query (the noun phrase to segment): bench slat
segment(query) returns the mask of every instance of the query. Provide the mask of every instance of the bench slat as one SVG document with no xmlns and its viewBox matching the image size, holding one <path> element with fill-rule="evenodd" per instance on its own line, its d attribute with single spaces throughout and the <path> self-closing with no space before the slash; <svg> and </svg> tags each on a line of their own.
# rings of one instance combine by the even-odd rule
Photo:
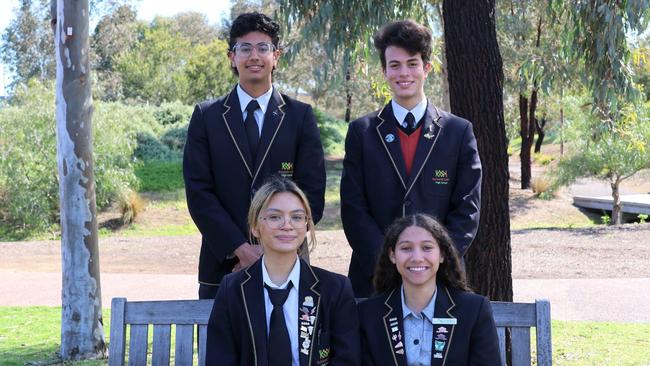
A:
<svg viewBox="0 0 650 366">
<path fill-rule="evenodd" d="M 512 366 L 531 366 L 530 343 L 530 328 L 516 327 L 511 328 L 512 356 Z"/>
<path fill-rule="evenodd" d="M 493 301 L 491 304 L 493 311 L 494 319 L 497 326 L 520 327 L 527 327 L 536 326 L 536 308 L 534 303 L 519 303 L 499 302 Z"/>
<path fill-rule="evenodd" d="M 154 336 L 152 350 L 152 366 L 169 366 L 170 362 L 170 353 L 171 331 L 171 325 L 167 324 L 156 324 L 153 331 Z"/>
<path fill-rule="evenodd" d="M 133 302 L 126 302 L 125 322 L 131 324 L 207 324 L 212 308 L 213 300 L 175 300 L 171 301 L 155 301 Z"/>
<path fill-rule="evenodd" d="M 537 313 L 536 332 L 537 354 L 537 362 L 538 366 L 551 366 L 552 362 L 551 324 L 550 307 L 550 302 L 547 300 L 536 300 Z"/>
<path fill-rule="evenodd" d="M 142 325 L 139 324 L 135 325 L 130 325 L 130 335 L 128 364 L 131 366 L 146 365 L 147 361 L 148 337 L 148 325 Z"/>
<path fill-rule="evenodd" d="M 499 347 L 502 365 L 506 365 L 505 355 L 506 355 L 505 341 L 506 337 L 505 330 L 507 330 L 503 327 L 497 327 L 497 332 L 499 340 Z"/>
<path fill-rule="evenodd" d="M 175 364 L 180 366 L 185 365 L 191 365 L 193 361 L 193 355 L 194 325 L 176 325 L 175 354 Z"/>
<path fill-rule="evenodd" d="M 126 326 L 124 316 L 126 298 L 113 298 L 111 302 L 111 324 L 109 350 L 109 366 L 124 366 L 125 350 Z"/>
<path fill-rule="evenodd" d="M 205 325 L 199 325 L 198 328 L 199 337 L 198 350 L 199 365 L 205 365 L 206 352 L 207 338 L 207 326 Z"/>
</svg>

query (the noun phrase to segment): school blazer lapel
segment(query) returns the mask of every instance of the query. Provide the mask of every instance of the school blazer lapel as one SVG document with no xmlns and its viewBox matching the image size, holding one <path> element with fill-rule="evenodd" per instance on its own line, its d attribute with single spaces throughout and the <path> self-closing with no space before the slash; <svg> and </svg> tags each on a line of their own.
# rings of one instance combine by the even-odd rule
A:
<svg viewBox="0 0 650 366">
<path fill-rule="evenodd" d="M 424 120 L 423 125 L 420 131 L 420 139 L 419 139 L 407 187 L 405 196 L 407 196 L 422 173 L 425 165 L 430 158 L 433 149 L 437 141 L 441 129 L 440 118 L 437 108 L 428 103 L 426 112 L 424 116 Z"/>
<path fill-rule="evenodd" d="M 240 286 L 244 305 L 244 309 L 248 323 L 248 328 L 250 332 L 250 337 L 253 343 L 253 350 L 255 354 L 253 356 L 255 366 L 264 366 L 268 364 L 267 347 L 267 331 L 264 294 L 263 290 L 262 269 L 261 270 L 262 261 L 258 260 L 255 264 L 244 270 L 246 275 Z"/>
<path fill-rule="evenodd" d="M 398 288 L 391 291 L 384 304 L 386 311 L 383 316 L 385 331 L 392 357 L 392 361 L 395 366 L 406 366 L 406 360 L 403 329 L 403 315 L 401 303 L 401 290 Z M 391 362 L 390 358 L 387 362 Z"/>
<path fill-rule="evenodd" d="M 300 277 L 298 305 L 298 332 L 299 362 L 301 366 L 307 366 L 312 364 L 311 359 L 317 361 L 321 358 L 327 358 L 330 352 L 328 344 L 328 349 L 319 349 L 319 341 L 316 336 L 319 332 L 320 311 L 320 293 L 318 289 L 319 280 L 310 265 L 300 259 L 301 270 Z M 326 357 L 320 357 L 322 355 Z M 318 362 L 313 363 L 318 364 Z"/>
<path fill-rule="evenodd" d="M 444 286 L 438 285 L 434 314 L 433 331 L 432 357 L 431 366 L 443 366 L 446 362 L 448 353 L 452 343 L 455 326 L 456 326 L 457 318 L 452 311 L 456 305 L 448 289 Z"/>
<path fill-rule="evenodd" d="M 274 88 L 264 117 L 264 121 L 260 137 L 260 141 L 254 161 L 253 185 L 254 185 L 263 164 L 266 159 L 277 134 L 285 118 L 285 113 L 283 109 L 285 105 L 284 100 L 278 91 Z"/>
<path fill-rule="evenodd" d="M 398 137 L 396 123 L 390 102 L 389 102 L 377 115 L 377 124 L 376 128 L 380 142 L 384 148 L 397 175 L 404 189 L 406 189 L 407 185 L 408 177 Z"/>
<path fill-rule="evenodd" d="M 245 129 L 236 88 L 234 88 L 226 98 L 223 104 L 224 110 L 222 117 L 223 121 L 235 147 L 250 177 L 253 177 L 253 172 L 252 168 L 254 160 L 250 153 L 250 149 L 248 145 L 248 138 Z"/>
</svg>

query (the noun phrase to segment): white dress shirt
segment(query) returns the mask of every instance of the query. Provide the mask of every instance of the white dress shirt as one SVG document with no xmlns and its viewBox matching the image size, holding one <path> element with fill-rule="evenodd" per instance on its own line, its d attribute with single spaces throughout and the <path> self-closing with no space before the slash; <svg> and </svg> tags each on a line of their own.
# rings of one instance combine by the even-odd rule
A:
<svg viewBox="0 0 650 366">
<path fill-rule="evenodd" d="M 298 315 L 300 268 L 300 262 L 296 254 L 296 260 L 287 280 L 283 284 L 279 285 L 272 282 L 266 268 L 265 257 L 263 256 L 262 274 L 264 283 L 273 289 L 283 289 L 287 288 L 289 282 L 292 282 L 293 286 L 289 292 L 289 294 L 283 306 L 283 311 L 291 345 L 292 357 L 292 366 L 299 366 L 298 339 Z M 273 308 L 267 291 L 265 287 L 264 295 L 267 330 L 267 337 L 268 337 L 270 326 L 270 319 Z M 272 350 L 267 351 L 272 352 Z"/>
<path fill-rule="evenodd" d="M 398 104 L 395 100 L 391 100 L 391 104 L 393 111 L 394 116 L 396 120 L 401 126 L 405 128 L 409 128 L 408 124 L 405 121 L 406 116 L 409 112 L 413 114 L 416 124 L 417 129 L 419 122 L 425 114 L 427 106 L 427 101 L 426 97 L 413 108 L 409 110 Z"/>
<path fill-rule="evenodd" d="M 246 108 L 251 100 L 255 99 L 258 103 L 260 107 L 254 112 L 254 116 L 257 123 L 260 134 L 261 135 L 262 128 L 265 114 L 273 91 L 273 86 L 266 92 L 257 98 L 253 98 L 242 89 L 238 83 L 236 88 L 240 104 L 242 115 L 243 120 L 245 121 L 248 114 Z"/>
</svg>

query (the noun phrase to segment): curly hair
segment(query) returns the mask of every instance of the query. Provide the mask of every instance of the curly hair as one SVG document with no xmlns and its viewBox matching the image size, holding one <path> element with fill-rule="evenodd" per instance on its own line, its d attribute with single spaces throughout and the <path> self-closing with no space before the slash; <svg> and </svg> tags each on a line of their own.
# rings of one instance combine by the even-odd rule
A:
<svg viewBox="0 0 650 366">
<path fill-rule="evenodd" d="M 373 282 L 376 293 L 386 292 L 399 287 L 402 282 L 401 276 L 397 270 L 396 265 L 390 261 L 390 253 L 394 252 L 399 237 L 404 230 L 412 226 L 417 226 L 429 232 L 438 244 L 443 260 L 438 269 L 436 276 L 436 281 L 444 286 L 470 292 L 471 290 L 467 284 L 465 273 L 461 267 L 458 253 L 454 245 L 452 240 L 446 230 L 436 219 L 429 215 L 425 214 L 414 214 L 397 219 L 387 230 L 384 241 L 383 247 L 375 269 Z"/>
<path fill-rule="evenodd" d="M 248 220 L 249 228 L 256 228 L 259 224 L 259 217 L 262 210 L 266 208 L 272 198 L 275 194 L 288 192 L 294 194 L 300 201 L 304 207 L 307 218 L 307 229 L 309 232 L 309 237 L 308 248 L 313 249 L 316 245 L 316 240 L 314 227 L 315 225 L 312 218 L 312 214 L 308 199 L 305 194 L 292 179 L 279 176 L 272 176 L 257 190 L 250 204 L 248 215 Z M 252 234 L 252 231 L 249 231 L 249 243 L 253 244 L 258 241 Z"/>
<path fill-rule="evenodd" d="M 244 13 L 238 16 L 233 22 L 230 29 L 228 42 L 229 46 L 228 51 L 230 54 L 237 42 L 237 38 L 241 37 L 252 32 L 259 32 L 267 35 L 271 38 L 272 42 L 276 49 L 279 49 L 279 37 L 280 27 L 278 23 L 265 14 L 257 12 L 253 12 L 249 13 Z M 238 76 L 238 72 L 236 68 L 231 66 L 234 73 Z"/>
<path fill-rule="evenodd" d="M 375 47 L 379 53 L 380 58 L 383 70 L 386 70 L 386 64 L 385 51 L 390 46 L 395 46 L 405 50 L 412 55 L 420 54 L 424 65 L 430 61 L 433 47 L 432 33 L 430 29 L 410 19 L 399 21 L 391 22 L 383 26 L 373 37 Z"/>
</svg>

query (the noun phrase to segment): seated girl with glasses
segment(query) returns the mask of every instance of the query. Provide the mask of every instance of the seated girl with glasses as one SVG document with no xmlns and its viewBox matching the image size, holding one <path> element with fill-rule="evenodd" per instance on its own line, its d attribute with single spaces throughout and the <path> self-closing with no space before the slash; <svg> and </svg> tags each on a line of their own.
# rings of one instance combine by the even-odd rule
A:
<svg viewBox="0 0 650 366">
<path fill-rule="evenodd" d="M 350 283 L 346 277 L 310 265 L 300 259 L 297 252 L 309 231 L 310 247 L 315 244 L 314 226 L 307 198 L 294 182 L 286 178 L 274 177 L 262 186 L 253 197 L 249 210 L 248 219 L 251 234 L 262 246 L 264 254 L 256 263 L 242 270 L 225 276 L 217 293 L 208 326 L 206 360 L 206 365 L 267 365 L 272 366 L 325 365 L 359 365 L 361 361 L 358 315 Z"/>
<path fill-rule="evenodd" d="M 451 239 L 442 225 L 429 215 L 416 214 L 397 219 L 388 229 L 374 275 L 374 286 L 379 295 L 359 304 L 363 358 L 363 365 L 479 365 L 492 366 L 501 364 L 496 327 L 493 319 L 490 302 L 487 298 L 471 293 L 467 286 L 464 272 L 460 267 L 458 255 Z"/>
</svg>

